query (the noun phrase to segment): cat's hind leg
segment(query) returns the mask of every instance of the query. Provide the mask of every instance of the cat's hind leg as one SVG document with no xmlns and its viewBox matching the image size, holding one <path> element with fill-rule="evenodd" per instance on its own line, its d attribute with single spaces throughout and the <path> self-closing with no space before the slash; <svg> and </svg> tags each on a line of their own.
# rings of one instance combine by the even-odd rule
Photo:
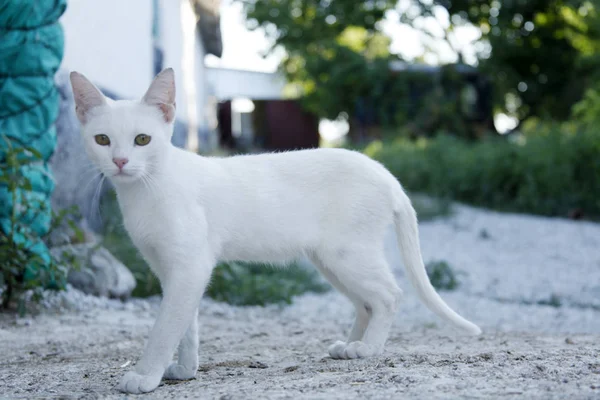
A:
<svg viewBox="0 0 600 400">
<path fill-rule="evenodd" d="M 177 380 L 187 380 L 195 377 L 199 364 L 198 347 L 199 349 L 199 334 L 198 319 L 196 315 L 186 333 L 180 342 L 178 349 L 178 361 L 170 365 L 165 372 L 163 377 L 166 379 Z"/>
<path fill-rule="evenodd" d="M 351 342 L 361 340 L 368 324 L 369 320 L 369 314 L 360 298 L 351 295 L 346 288 L 336 276 L 333 272 L 329 270 L 321 259 L 316 255 L 312 255 L 311 260 L 317 268 L 333 287 L 346 296 L 352 302 L 355 307 L 355 320 L 350 333 L 346 342 Z M 337 343 L 344 343 L 340 341 Z"/>
<path fill-rule="evenodd" d="M 315 259 L 316 264 L 327 279 L 354 303 L 356 310 L 356 321 L 347 342 L 338 341 L 328 348 L 331 358 L 344 359 L 362 358 L 381 354 L 401 299 L 402 291 L 398 286 L 381 249 L 367 248 L 346 248 L 341 251 L 321 251 Z"/>
</svg>

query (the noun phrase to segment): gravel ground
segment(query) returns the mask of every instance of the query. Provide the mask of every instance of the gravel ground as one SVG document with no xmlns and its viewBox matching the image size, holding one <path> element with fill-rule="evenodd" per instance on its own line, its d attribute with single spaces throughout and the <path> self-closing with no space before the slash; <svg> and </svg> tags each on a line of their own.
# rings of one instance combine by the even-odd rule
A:
<svg viewBox="0 0 600 400">
<path fill-rule="evenodd" d="M 459 398 L 600 399 L 600 251 L 600 224 L 496 213 L 456 205 L 453 217 L 421 224 L 421 237 L 425 261 L 443 260 L 462 273 L 459 290 L 441 294 L 452 307 L 484 329 L 484 335 L 473 338 L 453 330 L 420 304 L 403 276 L 391 235 L 388 254 L 405 292 L 405 303 L 398 315 L 384 355 L 369 360 L 335 361 L 326 356 L 327 345 L 347 334 L 352 321 L 352 308 L 348 301 L 333 291 L 324 295 L 309 294 L 299 297 L 290 307 L 234 307 L 205 299 L 201 317 L 201 366 L 196 379 L 186 382 L 166 382 L 146 398 L 267 399 L 314 399 Z M 60 397 L 65 398 L 125 398 L 115 388 L 122 374 L 133 366 L 141 352 L 156 314 L 158 299 L 123 302 L 86 296 L 74 290 L 49 297 L 42 314 L 24 320 L 0 314 L 0 398 Z"/>
</svg>

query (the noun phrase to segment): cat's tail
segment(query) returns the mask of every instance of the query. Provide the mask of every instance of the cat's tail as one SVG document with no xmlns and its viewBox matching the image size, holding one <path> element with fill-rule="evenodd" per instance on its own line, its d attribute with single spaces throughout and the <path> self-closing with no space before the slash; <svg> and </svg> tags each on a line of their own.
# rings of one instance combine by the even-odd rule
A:
<svg viewBox="0 0 600 400">
<path fill-rule="evenodd" d="M 400 249 L 409 280 L 415 288 L 420 298 L 430 310 L 437 314 L 441 318 L 463 329 L 472 334 L 477 335 L 481 333 L 481 329 L 477 326 L 460 316 L 448 306 L 435 290 L 429 279 L 421 256 L 416 213 L 412 205 L 410 199 L 399 186 L 399 192 L 396 196 L 396 206 L 394 211 L 395 225 L 397 235 Z"/>
</svg>

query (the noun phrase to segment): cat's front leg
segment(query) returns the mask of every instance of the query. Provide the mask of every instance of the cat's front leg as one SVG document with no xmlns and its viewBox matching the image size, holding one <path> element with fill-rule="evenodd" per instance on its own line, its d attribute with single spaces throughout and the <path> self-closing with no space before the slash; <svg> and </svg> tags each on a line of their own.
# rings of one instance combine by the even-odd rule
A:
<svg viewBox="0 0 600 400">
<path fill-rule="evenodd" d="M 213 265 L 206 260 L 201 266 L 195 259 L 195 263 L 179 263 L 170 267 L 163 280 L 163 298 L 157 320 L 150 335 L 149 341 L 142 357 L 134 371 L 129 372 L 123 377 L 118 389 L 126 393 L 141 393 L 153 391 L 159 384 L 172 358 L 174 351 L 188 329 L 197 317 L 196 313 L 201 297 L 210 277 Z"/>
<path fill-rule="evenodd" d="M 178 352 L 178 361 L 170 365 L 165 372 L 164 377 L 166 379 L 179 380 L 185 380 L 194 378 L 196 374 L 199 364 L 198 350 L 199 344 L 198 319 L 196 314 L 194 318 L 179 345 Z"/>
</svg>

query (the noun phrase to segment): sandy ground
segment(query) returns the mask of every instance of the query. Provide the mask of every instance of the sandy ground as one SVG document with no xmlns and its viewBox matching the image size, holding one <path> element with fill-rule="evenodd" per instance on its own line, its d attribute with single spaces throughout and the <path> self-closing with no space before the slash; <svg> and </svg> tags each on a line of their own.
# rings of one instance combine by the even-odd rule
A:
<svg viewBox="0 0 600 400">
<path fill-rule="evenodd" d="M 420 304 L 405 281 L 390 238 L 389 255 L 406 295 L 383 356 L 366 360 L 336 361 L 326 355 L 327 346 L 346 335 L 353 318 L 349 302 L 335 292 L 299 296 L 291 307 L 232 307 L 205 299 L 201 316 L 201 366 L 195 380 L 183 382 L 165 382 L 154 392 L 140 398 L 265 399 L 338 399 L 455 398 L 600 399 L 600 224 L 495 213 L 458 206 L 454 217 L 422 224 L 423 251 L 425 260 L 444 260 L 462 273 L 460 289 L 441 296 L 460 313 L 482 326 L 484 334 L 479 337 L 465 336 L 445 324 Z M 20 319 L 0 314 L 0 398 L 125 398 L 114 388 L 122 375 L 134 365 L 143 348 L 156 313 L 157 300 L 121 302 L 91 297 L 72 291 L 51 299 L 49 309 L 34 318 Z M 552 297 L 560 302 L 552 306 L 544 304 Z"/>
</svg>

